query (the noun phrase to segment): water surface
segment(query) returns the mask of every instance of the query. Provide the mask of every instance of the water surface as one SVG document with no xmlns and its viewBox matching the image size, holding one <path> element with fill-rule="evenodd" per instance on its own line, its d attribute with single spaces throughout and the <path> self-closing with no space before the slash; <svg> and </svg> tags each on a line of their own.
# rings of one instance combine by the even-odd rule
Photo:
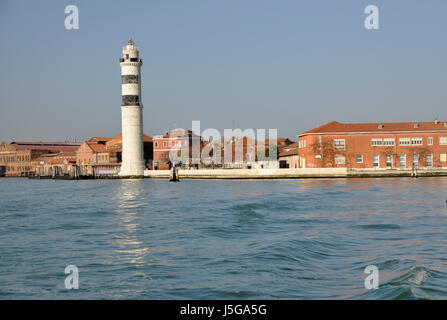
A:
<svg viewBox="0 0 447 320">
<path fill-rule="evenodd" d="M 56 181 L 49 180 L 0 179 L 0 299 L 319 299 L 447 299 L 447 178 L 385 178 L 381 179 L 313 179 L 291 180 L 184 180 L 179 183 L 151 179 L 133 180 Z M 368 291 L 364 288 L 365 266 L 376 265 L 380 272 L 380 289 Z M 65 266 L 74 264 L 79 268 L 79 290 L 65 290 Z"/>
</svg>

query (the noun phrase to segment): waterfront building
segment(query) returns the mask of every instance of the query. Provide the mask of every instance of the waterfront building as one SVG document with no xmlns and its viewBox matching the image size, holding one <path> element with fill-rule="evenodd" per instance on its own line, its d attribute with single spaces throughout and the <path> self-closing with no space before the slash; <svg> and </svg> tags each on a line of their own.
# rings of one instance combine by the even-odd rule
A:
<svg viewBox="0 0 447 320">
<path fill-rule="evenodd" d="M 81 144 L 76 154 L 76 162 L 81 170 L 81 174 L 92 174 L 94 170 L 96 175 L 115 175 L 119 173 L 121 168 L 123 147 L 122 134 L 119 134 L 113 138 L 107 137 L 93 137 Z M 143 137 L 143 146 L 145 167 L 150 167 L 153 157 L 152 137 L 144 134 Z"/>
<path fill-rule="evenodd" d="M 255 139 L 244 136 L 242 137 L 226 137 L 210 142 L 213 146 L 214 150 L 221 150 L 220 163 L 212 164 L 215 166 L 219 166 L 225 168 L 232 168 L 236 169 L 249 168 L 256 168 L 256 162 L 261 155 L 266 149 L 266 142 L 258 141 Z M 264 163 L 260 164 L 259 168 L 270 166 L 269 161 L 265 160 Z M 276 157 L 274 161 L 276 164 Z"/>
<path fill-rule="evenodd" d="M 69 175 L 73 173 L 73 168 L 76 167 L 76 152 L 62 152 L 58 153 L 43 154 L 36 159 L 32 161 L 32 167 L 35 167 L 34 174 L 42 176 L 65 175 Z"/>
<path fill-rule="evenodd" d="M 37 164 L 36 159 L 45 154 L 52 156 L 61 152 L 74 152 L 79 148 L 80 144 L 71 142 L 11 142 L 13 143 L 2 142 L 0 145 L 0 167 L 4 167 L 5 176 L 27 176 L 35 173 Z"/>
<path fill-rule="evenodd" d="M 218 167 L 233 168 L 238 168 L 249 167 L 254 163 L 256 155 L 255 151 L 257 141 L 246 137 L 239 137 L 223 138 L 218 140 L 210 141 L 205 141 L 200 137 L 194 135 L 190 130 L 177 129 L 163 135 L 153 136 L 154 146 L 154 170 L 163 170 L 170 169 L 174 161 L 183 168 L 214 168 Z M 192 142 L 194 137 L 198 139 L 200 154 L 198 155 L 193 154 Z M 181 150 L 188 147 L 188 160 L 181 159 Z M 220 150 L 220 157 L 214 157 L 215 150 Z M 199 157 L 199 161 L 193 161 L 193 157 Z M 225 156 L 227 156 L 227 161 L 225 164 Z M 263 143 L 261 149 L 264 150 Z"/>
<path fill-rule="evenodd" d="M 120 172 L 120 176 L 139 176 L 143 177 L 145 168 L 143 141 L 143 107 L 141 93 L 141 73 L 142 59 L 139 58 L 139 49 L 131 38 L 122 49 L 122 57 L 120 60 L 122 84 L 122 104 L 121 108 L 122 116 L 122 162 Z"/>
<path fill-rule="evenodd" d="M 296 142 L 289 145 L 285 146 L 280 149 L 279 150 L 278 156 L 279 168 L 299 168 L 299 155 L 298 142 Z"/>
<path fill-rule="evenodd" d="M 431 122 L 381 123 L 355 123 L 347 124 L 334 121 L 302 133 L 299 136 L 299 168 L 317 168 L 332 167 L 374 169 L 403 169 L 426 168 L 447 168 L 447 123 L 436 119 Z"/>
<path fill-rule="evenodd" d="M 92 139 L 82 142 L 76 154 L 76 160 L 78 165 L 81 166 L 88 163 L 96 163 L 100 161 L 98 154 L 104 151 L 106 142 L 112 138 L 107 138 L 100 140 L 93 138 Z"/>
<path fill-rule="evenodd" d="M 193 137 L 199 140 L 200 149 L 202 149 L 203 144 L 203 140 L 199 137 L 193 134 L 191 130 L 181 129 L 174 129 L 162 135 L 153 135 L 153 170 L 165 170 L 170 169 L 173 164 L 172 162 L 175 161 L 177 165 L 180 165 L 187 168 L 192 162 L 192 153 Z M 187 147 L 188 159 L 181 159 L 182 154 L 180 153 Z M 171 154 L 173 159 L 172 160 L 170 154 Z"/>
<path fill-rule="evenodd" d="M 278 151 L 295 143 L 297 143 L 287 138 L 283 138 L 279 137 L 275 139 L 265 139 L 265 147 L 270 149 L 271 145 L 276 145 Z"/>
<path fill-rule="evenodd" d="M 201 158 L 199 164 L 193 164 L 192 143 L 194 135 L 190 130 L 176 129 L 161 135 L 157 135 L 153 137 L 154 155 L 154 164 L 153 168 L 156 170 L 163 170 L 170 169 L 172 165 L 172 161 L 176 161 L 182 168 L 278 168 L 277 156 L 271 159 L 261 159 L 261 154 L 265 154 L 267 149 L 273 152 L 294 143 L 287 138 L 280 138 L 273 140 L 266 139 L 264 142 L 247 137 L 229 137 L 211 141 L 204 141 L 201 137 L 197 137 L 199 140 Z M 184 158 L 180 160 L 181 148 L 189 148 L 189 159 L 185 162 Z M 220 150 L 220 157 L 215 156 L 215 152 Z"/>
</svg>

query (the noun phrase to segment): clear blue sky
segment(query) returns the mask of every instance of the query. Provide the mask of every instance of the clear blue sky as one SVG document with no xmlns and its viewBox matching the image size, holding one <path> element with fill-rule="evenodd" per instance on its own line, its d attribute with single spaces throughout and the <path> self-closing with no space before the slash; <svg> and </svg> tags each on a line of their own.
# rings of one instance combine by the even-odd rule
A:
<svg viewBox="0 0 447 320">
<path fill-rule="evenodd" d="M 404 0 L 400 1 L 356 0 L 323 1 L 317 0 L 224 0 L 72 1 L 40 1 L 0 0 L 0 140 L 47 140 L 84 139 L 91 136 L 112 136 L 120 132 L 121 83 L 119 61 L 122 47 L 131 35 L 139 47 L 144 61 L 142 72 L 145 134 L 159 134 L 174 127 L 190 128 L 192 120 L 200 120 L 203 128 L 212 127 L 221 130 L 235 126 L 242 128 L 278 128 L 280 136 L 294 137 L 300 132 L 333 120 L 352 122 L 430 121 L 437 117 L 447 121 L 447 36 L 447 0 Z M 367 31 L 363 26 L 365 6 L 375 4 L 380 8 L 380 31 Z M 79 6 L 80 29 L 68 31 L 64 27 L 64 7 L 70 4 Z"/>
</svg>

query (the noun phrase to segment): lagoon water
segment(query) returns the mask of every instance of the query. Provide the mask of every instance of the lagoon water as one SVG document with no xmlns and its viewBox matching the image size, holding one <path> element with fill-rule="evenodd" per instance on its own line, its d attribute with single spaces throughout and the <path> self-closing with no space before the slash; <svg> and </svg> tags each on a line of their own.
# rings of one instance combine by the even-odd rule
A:
<svg viewBox="0 0 447 320">
<path fill-rule="evenodd" d="M 67 181 L 16 179 L 0 179 L 0 299 L 330 299 L 447 299 L 447 178 L 428 178 L 257 180 L 234 181 L 222 180 L 184 180 L 179 183 L 171 183 L 165 180 L 113 180 Z M 79 270 L 79 290 L 67 290 L 64 285 L 66 265 L 76 265 Z M 376 265 L 379 270 L 379 290 L 366 290 L 364 286 L 367 265 Z"/>
</svg>

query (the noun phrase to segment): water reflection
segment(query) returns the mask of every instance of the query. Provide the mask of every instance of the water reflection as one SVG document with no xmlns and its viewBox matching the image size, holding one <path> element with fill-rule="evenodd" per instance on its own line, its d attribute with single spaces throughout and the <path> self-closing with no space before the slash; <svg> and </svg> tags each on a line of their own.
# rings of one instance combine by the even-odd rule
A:
<svg viewBox="0 0 447 320">
<path fill-rule="evenodd" d="M 145 245 L 143 241 L 139 238 L 138 233 L 142 227 L 141 223 L 143 210 L 147 202 L 147 196 L 144 189 L 144 180 L 138 180 L 119 180 L 119 186 L 116 190 L 115 196 L 114 198 L 117 204 L 116 212 L 119 214 L 119 225 L 121 228 L 120 232 L 116 237 L 117 244 L 119 249 L 115 250 L 121 258 L 137 266 L 141 266 L 144 264 L 145 258 L 150 251 L 150 248 Z"/>
</svg>

